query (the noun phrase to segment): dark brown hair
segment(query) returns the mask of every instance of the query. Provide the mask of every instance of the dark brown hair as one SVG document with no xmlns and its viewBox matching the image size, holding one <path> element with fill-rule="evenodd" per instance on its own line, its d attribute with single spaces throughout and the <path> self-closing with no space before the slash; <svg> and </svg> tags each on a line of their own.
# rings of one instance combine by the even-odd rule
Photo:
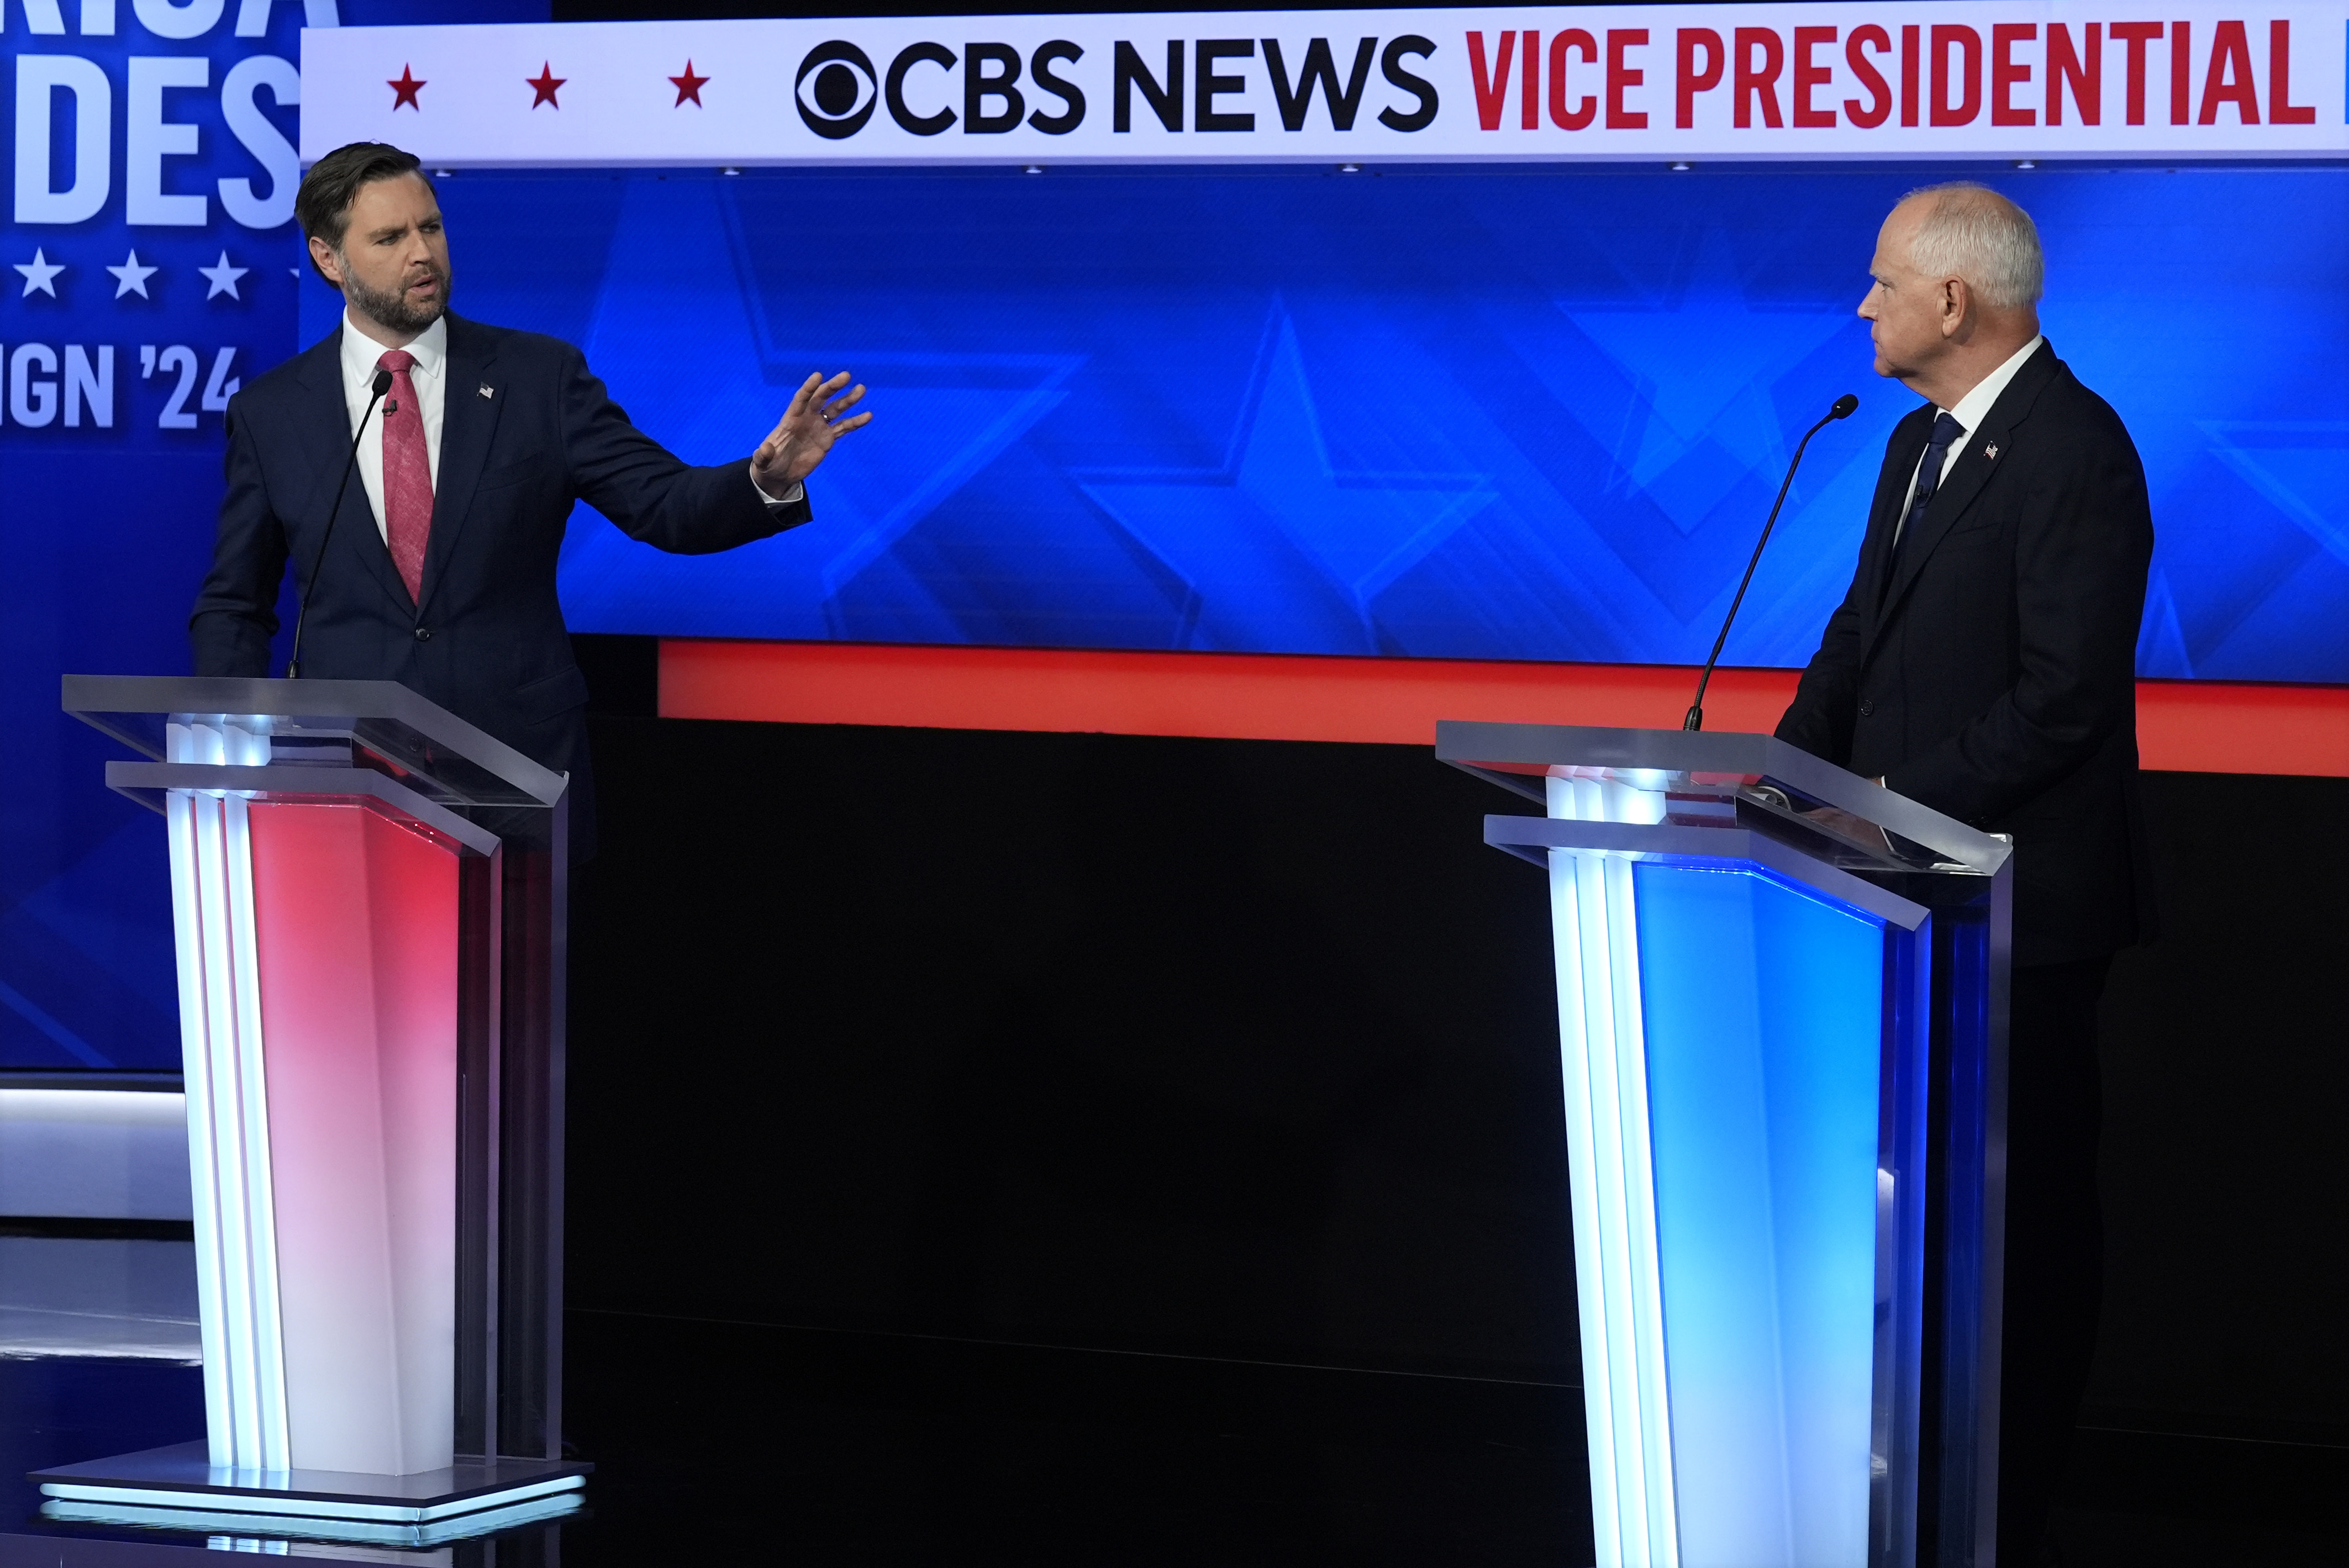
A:
<svg viewBox="0 0 2349 1568">
<path fill-rule="evenodd" d="M 414 172 L 430 187 L 417 157 L 387 143 L 359 142 L 346 145 L 324 156 L 305 173 L 295 196 L 295 214 L 305 237 L 321 239 L 339 253 L 347 230 L 350 208 L 363 185 Z"/>
</svg>

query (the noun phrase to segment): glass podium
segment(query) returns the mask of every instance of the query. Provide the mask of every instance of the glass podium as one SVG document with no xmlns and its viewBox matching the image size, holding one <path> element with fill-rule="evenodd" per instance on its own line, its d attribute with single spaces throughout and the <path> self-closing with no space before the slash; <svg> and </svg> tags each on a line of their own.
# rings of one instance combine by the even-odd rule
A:
<svg viewBox="0 0 2349 1568">
<path fill-rule="evenodd" d="M 66 676 L 64 707 L 140 755 L 107 765 L 106 783 L 166 816 L 191 1171 L 206 1418 L 205 1440 L 36 1473 L 50 1517 L 333 1536 L 411 1547 L 574 1508 L 587 1467 L 561 1459 L 563 1110 L 567 851 L 567 781 L 397 684 L 378 682 Z"/>
<path fill-rule="evenodd" d="M 1550 891 L 1592 1501 L 1600 1568 L 1990 1568 L 1994 1547 L 2011 846 L 1765 736 L 1443 722 L 1437 757 L 1537 802 L 1544 814 L 1488 816 L 1485 841 L 1542 868 Z"/>
</svg>

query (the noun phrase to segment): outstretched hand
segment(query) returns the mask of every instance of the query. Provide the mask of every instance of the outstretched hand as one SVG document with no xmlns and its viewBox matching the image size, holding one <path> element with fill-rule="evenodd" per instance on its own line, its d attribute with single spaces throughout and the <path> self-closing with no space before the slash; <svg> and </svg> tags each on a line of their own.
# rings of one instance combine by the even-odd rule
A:
<svg viewBox="0 0 2349 1568">
<path fill-rule="evenodd" d="M 840 437 L 870 422 L 870 412 L 849 415 L 846 411 L 864 398 L 865 387 L 860 384 L 843 393 L 851 377 L 845 371 L 824 380 L 812 372 L 792 397 L 774 429 L 754 452 L 750 463 L 750 476 L 763 493 L 779 496 L 813 472 Z"/>
</svg>

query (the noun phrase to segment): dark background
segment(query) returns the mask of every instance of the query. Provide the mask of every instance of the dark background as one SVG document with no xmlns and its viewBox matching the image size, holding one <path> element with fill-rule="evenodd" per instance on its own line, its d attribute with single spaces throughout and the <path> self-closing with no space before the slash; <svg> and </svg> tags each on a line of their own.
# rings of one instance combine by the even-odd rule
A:
<svg viewBox="0 0 2349 1568">
<path fill-rule="evenodd" d="M 606 849 L 585 873 L 574 931 L 570 1300 L 575 1309 L 1573 1384 L 1578 1357 L 1547 916 L 1540 876 L 1481 843 L 1481 817 L 1520 802 L 1408 747 L 656 720 L 648 644 L 580 638 L 601 707 L 594 725 Z M 2088 1425 L 2217 1438 L 2349 1443 L 2340 1310 L 2341 972 L 2349 780 L 2154 774 L 2147 780 L 2166 928 L 2158 944 L 2121 955 L 2106 1006 L 2110 1295 Z"/>
</svg>

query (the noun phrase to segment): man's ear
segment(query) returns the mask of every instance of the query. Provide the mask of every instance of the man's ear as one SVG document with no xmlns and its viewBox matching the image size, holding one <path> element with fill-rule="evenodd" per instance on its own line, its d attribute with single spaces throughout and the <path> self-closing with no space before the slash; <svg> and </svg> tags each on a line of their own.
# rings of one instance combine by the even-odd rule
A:
<svg viewBox="0 0 2349 1568">
<path fill-rule="evenodd" d="M 1957 335 L 1966 323 L 1971 304 L 1969 286 L 1961 277 L 1943 280 L 1941 290 L 1940 332 L 1945 338 Z"/>
<path fill-rule="evenodd" d="M 314 235 L 307 239 L 308 250 L 315 267 L 336 287 L 340 288 L 345 282 L 338 258 L 334 249 L 322 239 Z"/>
</svg>

